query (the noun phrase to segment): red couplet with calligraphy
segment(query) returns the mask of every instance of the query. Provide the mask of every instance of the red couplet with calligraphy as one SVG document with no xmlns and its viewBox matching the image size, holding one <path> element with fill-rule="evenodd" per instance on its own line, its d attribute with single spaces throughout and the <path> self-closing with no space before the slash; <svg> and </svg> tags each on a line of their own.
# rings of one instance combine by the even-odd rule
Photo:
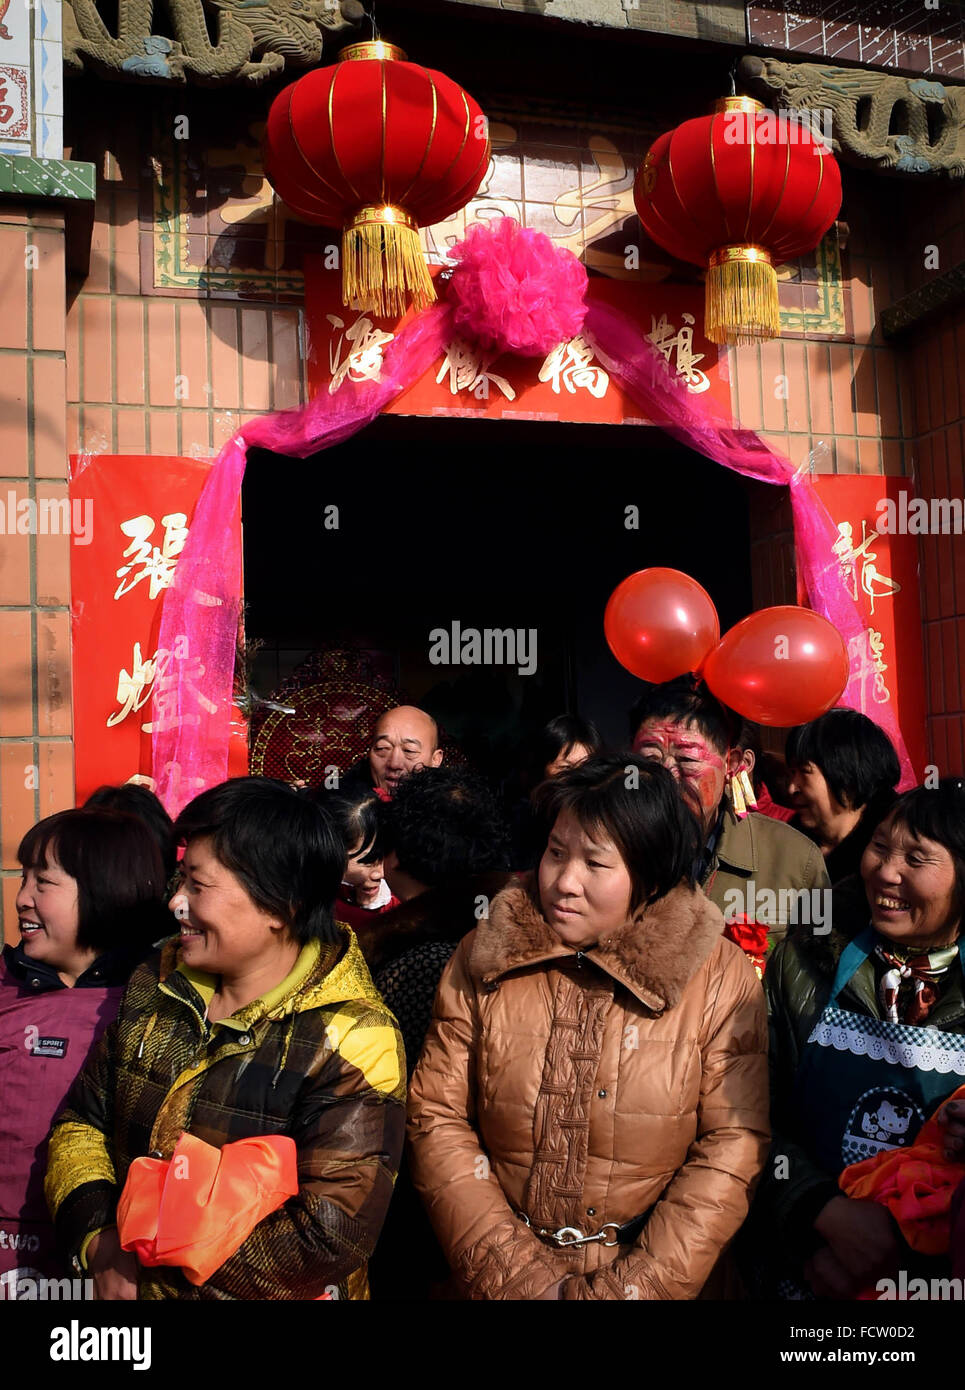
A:
<svg viewBox="0 0 965 1390">
<path fill-rule="evenodd" d="M 99 786 L 137 779 L 150 787 L 152 695 L 156 678 L 162 678 L 170 655 L 157 650 L 163 596 L 171 583 L 211 461 L 177 456 L 71 456 L 70 487 L 71 514 L 85 525 L 74 524 L 71 546 L 72 644 L 76 799 L 79 805 Z M 237 708 L 232 718 L 228 776 L 244 775 L 248 767 L 247 725 Z M 240 529 L 240 503 L 232 523 Z"/>
<path fill-rule="evenodd" d="M 638 406 L 625 395 L 596 358 L 591 340 L 581 334 L 541 358 L 495 355 L 457 337 L 431 369 L 387 407 L 386 413 L 601 423 L 643 423 Z M 703 290 L 696 287 L 640 284 L 591 276 L 586 299 L 615 305 L 636 322 L 694 394 L 706 394 L 730 417 L 730 386 L 720 372 L 718 348 L 703 335 Z M 392 321 L 342 307 L 338 268 L 326 268 L 322 256 L 310 256 L 305 259 L 306 315 L 309 331 L 308 379 L 311 392 L 337 394 L 346 380 L 380 380 L 384 349 L 412 315 Z M 442 269 L 430 267 L 435 277 Z"/>
<path fill-rule="evenodd" d="M 891 476 L 815 475 L 812 481 L 833 522 L 837 535 L 833 558 L 846 589 L 856 601 L 865 626 L 859 650 L 861 676 L 859 709 L 870 717 L 889 703 L 901 730 L 915 774 L 921 782 L 927 760 L 925 728 L 925 699 L 918 570 L 919 562 L 918 538 L 903 526 L 902 492 L 906 502 L 914 495 L 911 479 Z"/>
</svg>

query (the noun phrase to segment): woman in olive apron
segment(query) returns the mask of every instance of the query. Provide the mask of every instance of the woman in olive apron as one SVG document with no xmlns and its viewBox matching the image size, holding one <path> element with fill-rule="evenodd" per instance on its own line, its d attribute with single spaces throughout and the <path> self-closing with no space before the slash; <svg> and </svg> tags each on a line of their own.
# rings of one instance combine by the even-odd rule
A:
<svg viewBox="0 0 965 1390">
<path fill-rule="evenodd" d="M 844 1197 L 837 1184 L 843 1168 L 885 1150 L 909 1147 L 927 1118 L 965 1081 L 965 940 L 961 931 L 965 884 L 965 782 L 948 778 L 933 789 L 919 788 L 902 796 L 874 834 L 861 862 L 861 874 L 835 888 L 831 924 L 798 925 L 775 950 L 764 974 L 770 1021 L 773 1146 L 744 1245 L 744 1263 L 753 1267 L 755 1290 L 765 1296 L 851 1298 L 901 1268 L 920 1273 L 920 1257 L 912 1255 L 883 1205 Z M 965 1105 L 948 1106 L 945 1139 L 947 1157 L 965 1162 Z"/>
</svg>

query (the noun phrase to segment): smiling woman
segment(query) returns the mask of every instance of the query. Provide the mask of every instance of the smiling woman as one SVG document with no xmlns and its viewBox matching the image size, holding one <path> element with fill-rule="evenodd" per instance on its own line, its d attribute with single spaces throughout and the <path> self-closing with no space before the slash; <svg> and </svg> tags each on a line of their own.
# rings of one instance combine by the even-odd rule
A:
<svg viewBox="0 0 965 1390">
<path fill-rule="evenodd" d="M 203 793 L 184 809 L 174 829 L 185 845 L 182 882 L 171 901 L 180 932 L 134 974 L 114 1027 L 80 1076 L 51 1140 L 46 1190 L 60 1235 L 76 1266 L 90 1268 L 100 1298 L 200 1299 L 315 1298 L 337 1289 L 339 1297 L 366 1297 L 366 1263 L 386 1214 L 403 1142 L 405 1069 L 398 1029 L 374 988 L 352 931 L 335 923 L 331 910 L 345 859 L 342 840 L 318 806 L 281 782 L 241 777 Z M 239 1142 L 282 1136 L 294 1146 L 300 1183 L 296 1195 L 242 1231 L 203 1283 L 159 1257 L 140 1266 L 114 1224 L 139 1159 L 169 1160 L 184 1135 L 220 1151 Z"/>
<path fill-rule="evenodd" d="M 23 1264 L 45 1276 L 63 1273 L 42 1191 L 48 1132 L 85 1057 L 118 1011 L 123 987 L 135 965 L 169 928 L 170 919 L 161 902 L 165 881 L 160 852 L 150 831 L 133 816 L 100 809 L 66 811 L 41 821 L 27 833 L 18 850 L 23 875 L 16 902 L 21 938 L 19 946 L 6 945 L 0 964 L 0 1081 L 4 1097 L 0 1132 L 0 1224 L 6 1237 L 0 1248 L 0 1274 Z"/>
<path fill-rule="evenodd" d="M 820 934 L 797 927 L 774 951 L 764 978 L 771 1025 L 770 1065 L 775 1131 L 774 1159 L 762 1180 L 752 1220 L 750 1266 L 766 1270 L 771 1292 L 849 1298 L 900 1268 L 915 1271 L 918 1264 L 882 1205 L 845 1196 L 837 1181 L 845 1168 L 884 1152 L 910 1147 L 927 1119 L 965 1080 L 965 942 L 961 932 L 965 889 L 965 782 L 947 778 L 934 789 L 921 787 L 902 795 L 872 835 L 861 861 L 861 876 L 843 880 L 833 891 L 831 928 Z M 943 1111 L 945 1157 L 965 1161 L 965 1104 L 955 1101 Z"/>
</svg>

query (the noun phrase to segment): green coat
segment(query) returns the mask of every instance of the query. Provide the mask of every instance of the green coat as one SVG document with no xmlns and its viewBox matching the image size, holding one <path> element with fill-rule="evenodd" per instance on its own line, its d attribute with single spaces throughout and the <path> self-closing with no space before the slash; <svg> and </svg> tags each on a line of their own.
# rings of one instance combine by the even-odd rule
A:
<svg viewBox="0 0 965 1390">
<path fill-rule="evenodd" d="M 354 934 L 341 926 L 342 943 L 323 947 L 314 941 L 303 947 L 291 973 L 273 990 L 226 1019 L 210 1024 L 204 1018 L 217 981 L 178 963 L 178 941 L 173 938 L 132 975 L 117 1017 L 79 1075 L 51 1137 L 45 1190 L 60 1242 L 78 1269 L 89 1235 L 114 1223 L 117 1201 L 132 1160 L 142 1155 L 168 1159 L 184 1131 L 218 1147 L 241 1138 L 278 1134 L 292 1137 L 297 1149 L 299 1193 L 259 1223 L 235 1253 L 200 1287 L 190 1284 L 179 1267 L 143 1268 L 139 1284 L 140 1299 L 314 1299 L 336 1285 L 342 1298 L 367 1297 L 366 1266 L 386 1214 L 405 1139 L 405 1061 L 399 1029 L 374 987 Z"/>
<path fill-rule="evenodd" d="M 780 1249 L 804 1258 L 814 1248 L 813 1222 L 822 1206 L 840 1192 L 836 1176 L 829 1175 L 809 1155 L 805 1135 L 800 1132 L 793 1105 L 794 1083 L 803 1048 L 829 998 L 837 965 L 845 946 L 869 925 L 870 916 L 862 880 L 856 876 L 842 881 L 833 891 L 831 933 L 818 935 L 803 925 L 793 929 L 769 956 L 763 981 L 769 1017 L 769 1060 L 773 1141 L 770 1159 L 758 1189 L 751 1221 L 751 1239 L 764 1239 L 771 1249 Z M 965 1033 L 965 986 L 960 965 L 956 963 L 928 1020 L 928 1026 L 950 1033 Z M 873 962 L 866 959 L 840 996 L 841 1007 L 877 1019 L 883 1018 L 877 997 Z"/>
<path fill-rule="evenodd" d="M 738 915 L 751 915 L 770 926 L 770 941 L 775 942 L 783 938 L 797 908 L 791 901 L 791 895 L 800 890 L 830 890 L 830 883 L 822 854 L 816 844 L 785 823 L 756 812 L 739 821 L 729 806 L 725 812 L 723 829 L 710 864 L 701 884 L 707 896 L 724 914 L 725 920 L 732 920 L 739 895 Z M 767 892 L 774 895 L 773 906 L 767 896 Z M 755 902 L 750 902 L 752 883 Z M 756 912 L 748 912 L 748 906 L 756 907 Z"/>
</svg>

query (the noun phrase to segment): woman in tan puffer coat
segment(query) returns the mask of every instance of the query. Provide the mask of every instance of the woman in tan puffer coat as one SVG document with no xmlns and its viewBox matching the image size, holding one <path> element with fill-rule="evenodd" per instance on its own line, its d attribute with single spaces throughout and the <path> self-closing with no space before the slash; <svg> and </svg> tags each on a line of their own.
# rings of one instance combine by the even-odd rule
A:
<svg viewBox="0 0 965 1390">
<path fill-rule="evenodd" d="M 695 1299 L 722 1252 L 741 1226 L 769 1141 L 765 1011 L 761 986 L 743 952 L 722 937 L 723 917 L 693 883 L 699 832 L 668 771 L 653 762 L 633 758 L 595 758 L 543 786 L 543 808 L 552 830 L 534 883 L 501 891 L 485 919 L 461 941 L 440 982 L 429 1034 L 409 1092 L 410 1169 L 444 1251 L 467 1296 L 474 1299 Z"/>
</svg>

